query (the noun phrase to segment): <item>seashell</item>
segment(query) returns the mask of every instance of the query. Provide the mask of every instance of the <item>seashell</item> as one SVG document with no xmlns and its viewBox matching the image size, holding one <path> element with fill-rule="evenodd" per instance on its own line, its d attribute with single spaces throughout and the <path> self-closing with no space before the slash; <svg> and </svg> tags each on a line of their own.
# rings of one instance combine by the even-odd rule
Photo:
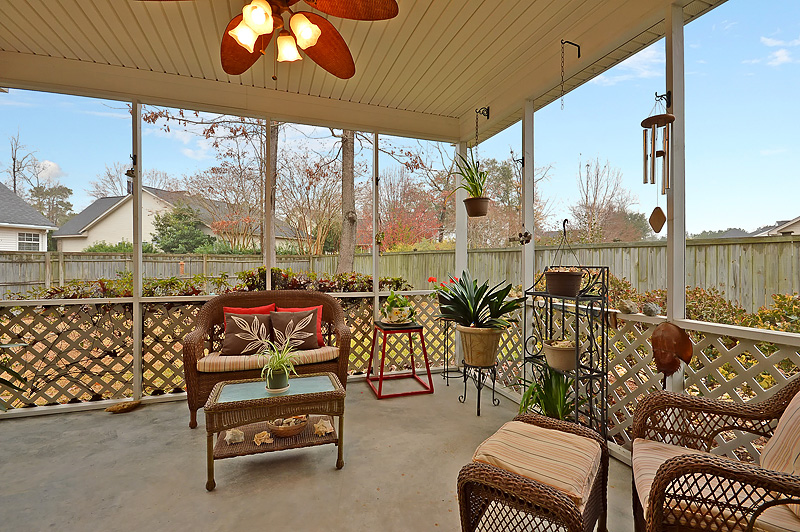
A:
<svg viewBox="0 0 800 532">
<path fill-rule="evenodd" d="M 649 302 L 643 305 L 642 309 L 642 313 L 649 316 L 657 316 L 661 314 L 662 310 L 660 306 L 655 303 Z"/>
<path fill-rule="evenodd" d="M 137 408 L 141 405 L 141 401 L 125 401 L 108 407 L 104 410 L 114 414 L 119 413 L 123 413 L 131 411 Z"/>
<path fill-rule="evenodd" d="M 240 443 L 244 441 L 244 432 L 238 429 L 231 429 L 226 432 L 225 439 L 226 443 L 229 445 L 237 443 Z"/>
<path fill-rule="evenodd" d="M 665 322 L 658 325 L 653 332 L 651 336 L 651 342 L 653 349 L 653 353 L 657 369 L 666 376 L 673 375 L 680 367 L 682 359 L 685 363 L 690 363 L 693 352 L 693 345 L 687 333 L 681 328 L 674 324 Z"/>
<path fill-rule="evenodd" d="M 316 436 L 323 436 L 327 434 L 332 433 L 334 429 L 331 423 L 328 419 L 324 418 L 314 425 L 314 431 Z"/>
<path fill-rule="evenodd" d="M 254 435 L 254 442 L 256 445 L 260 445 L 263 443 L 273 443 L 274 441 L 271 435 L 268 431 L 263 431 Z"/>
</svg>

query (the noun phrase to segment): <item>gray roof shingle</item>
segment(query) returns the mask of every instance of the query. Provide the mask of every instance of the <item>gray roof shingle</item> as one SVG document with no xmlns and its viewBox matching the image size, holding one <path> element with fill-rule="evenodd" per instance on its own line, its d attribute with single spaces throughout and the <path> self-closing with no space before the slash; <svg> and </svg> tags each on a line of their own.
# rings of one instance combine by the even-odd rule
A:
<svg viewBox="0 0 800 532">
<path fill-rule="evenodd" d="M 21 198 L 10 189 L 0 182 L 0 224 L 27 226 L 35 226 L 56 229 L 55 225 L 39 212 Z"/>
<path fill-rule="evenodd" d="M 126 196 L 113 196 L 97 199 L 91 204 L 79 213 L 72 217 L 53 233 L 53 237 L 79 236 L 85 227 L 105 213 Z"/>
</svg>

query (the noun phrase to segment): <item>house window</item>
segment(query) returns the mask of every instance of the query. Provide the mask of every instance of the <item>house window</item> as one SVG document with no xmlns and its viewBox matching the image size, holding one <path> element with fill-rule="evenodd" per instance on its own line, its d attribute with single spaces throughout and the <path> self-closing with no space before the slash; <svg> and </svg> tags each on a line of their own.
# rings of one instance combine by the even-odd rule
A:
<svg viewBox="0 0 800 532">
<path fill-rule="evenodd" d="M 37 233 L 18 233 L 18 251 L 40 251 L 40 235 Z"/>
</svg>

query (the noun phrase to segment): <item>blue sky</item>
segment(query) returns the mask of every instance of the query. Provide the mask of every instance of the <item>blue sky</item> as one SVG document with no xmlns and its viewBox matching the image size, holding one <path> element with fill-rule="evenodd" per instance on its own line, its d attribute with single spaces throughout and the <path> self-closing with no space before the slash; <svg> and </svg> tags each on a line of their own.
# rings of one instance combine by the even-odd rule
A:
<svg viewBox="0 0 800 532">
<path fill-rule="evenodd" d="M 686 26 L 687 229 L 691 232 L 738 227 L 750 230 L 776 221 L 800 216 L 800 172 L 794 156 L 800 143 L 798 92 L 800 85 L 800 3 L 796 0 L 766 0 L 756 3 L 743 0 L 732 0 Z M 663 40 L 566 96 L 563 112 L 557 101 L 535 114 L 535 165 L 552 165 L 551 178 L 542 187 L 541 194 L 554 200 L 556 219 L 567 214 L 567 206 L 575 201 L 578 163 L 597 158 L 622 172 L 624 184 L 640 201 L 634 208 L 648 215 L 657 204 L 665 206 L 655 187 L 641 184 L 641 120 L 651 113 L 654 93 L 665 91 Z M 21 141 L 42 161 L 50 162 L 50 172 L 74 190 L 73 203 L 78 211 L 90 202 L 85 190 L 106 165 L 126 161 L 130 153 L 130 124 L 124 104 L 62 95 L 13 90 L 7 94 L 0 93 L 0 165 L 8 165 L 8 138 L 19 131 Z M 213 153 L 209 142 L 189 132 L 174 130 L 168 134 L 144 124 L 144 165 L 180 176 L 212 165 Z M 507 158 L 511 147 L 520 152 L 522 127 L 518 124 L 480 144 L 481 157 Z"/>
</svg>

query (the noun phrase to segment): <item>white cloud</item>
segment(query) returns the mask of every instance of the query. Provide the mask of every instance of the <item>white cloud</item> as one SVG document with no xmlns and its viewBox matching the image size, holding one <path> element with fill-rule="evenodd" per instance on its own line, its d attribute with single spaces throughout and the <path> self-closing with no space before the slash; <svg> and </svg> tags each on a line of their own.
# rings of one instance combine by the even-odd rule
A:
<svg viewBox="0 0 800 532">
<path fill-rule="evenodd" d="M 760 39 L 763 44 L 769 47 L 775 47 L 779 46 L 784 47 L 788 46 L 791 47 L 796 46 L 800 46 L 800 37 L 789 41 L 785 41 L 777 39 L 766 37 L 761 37 Z"/>
<path fill-rule="evenodd" d="M 120 119 L 131 121 L 131 115 L 128 113 L 119 112 L 115 112 L 107 111 L 109 112 L 97 111 L 83 111 L 83 115 L 84 114 L 101 117 Z"/>
<path fill-rule="evenodd" d="M 763 149 L 759 151 L 760 155 L 765 156 L 771 156 L 780 154 L 785 153 L 788 151 L 787 149 L 782 147 L 777 147 L 779 148 L 773 148 Z"/>
<path fill-rule="evenodd" d="M 212 158 L 212 155 L 215 149 L 213 145 L 214 143 L 213 139 L 197 138 L 196 141 L 196 149 L 188 148 L 182 148 L 181 153 L 185 156 L 194 160 L 204 160 Z"/>
<path fill-rule="evenodd" d="M 145 129 L 145 135 L 154 135 L 158 137 L 176 140 L 187 146 L 193 139 L 198 138 L 196 134 L 181 128 L 171 128 L 167 131 L 160 127 L 151 127 Z"/>
<path fill-rule="evenodd" d="M 701 60 L 697 60 L 696 63 L 701 64 L 707 64 L 707 61 L 705 60 L 699 59 Z"/>
<path fill-rule="evenodd" d="M 770 54 L 767 64 L 771 66 L 778 66 L 785 63 L 789 63 L 794 62 L 789 51 L 784 48 L 782 48 Z"/>
<path fill-rule="evenodd" d="M 39 177 L 46 181 L 51 182 L 66 175 L 57 163 L 49 160 L 43 160 L 39 162 Z"/>
<path fill-rule="evenodd" d="M 636 79 L 645 79 L 661 77 L 665 75 L 665 70 L 663 65 L 666 63 L 664 51 L 650 48 L 642 51 L 627 59 L 614 67 L 608 72 L 601 75 L 593 79 L 591 82 L 606 86 L 610 86 L 625 81 Z"/>
<path fill-rule="evenodd" d="M 761 59 L 749 59 L 741 61 L 744 64 L 756 64 L 761 62 L 763 60 Z"/>
</svg>

